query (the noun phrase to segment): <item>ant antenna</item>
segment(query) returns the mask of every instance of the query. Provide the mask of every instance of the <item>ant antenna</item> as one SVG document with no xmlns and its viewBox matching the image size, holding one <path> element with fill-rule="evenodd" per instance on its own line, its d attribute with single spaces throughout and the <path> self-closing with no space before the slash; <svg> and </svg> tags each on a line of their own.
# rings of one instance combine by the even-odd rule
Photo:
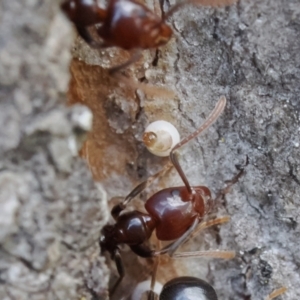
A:
<svg viewBox="0 0 300 300">
<path fill-rule="evenodd" d="M 185 185 L 188 190 L 189 193 L 193 194 L 194 192 L 189 183 L 178 161 L 177 157 L 174 152 L 176 150 L 184 145 L 197 136 L 202 133 L 212 125 L 219 117 L 224 110 L 227 101 L 225 97 L 226 96 L 221 96 L 218 102 L 213 110 L 201 126 L 194 132 L 185 138 L 180 142 L 176 145 L 173 148 L 170 153 L 170 159 L 176 169 L 178 173 Z"/>
<path fill-rule="evenodd" d="M 236 2 L 236 0 L 186 0 L 174 5 L 167 13 L 163 15 L 163 21 L 164 21 L 169 18 L 177 11 L 183 6 L 192 4 L 193 5 L 198 5 L 215 7 L 222 6 L 227 6 L 232 4 Z"/>
</svg>

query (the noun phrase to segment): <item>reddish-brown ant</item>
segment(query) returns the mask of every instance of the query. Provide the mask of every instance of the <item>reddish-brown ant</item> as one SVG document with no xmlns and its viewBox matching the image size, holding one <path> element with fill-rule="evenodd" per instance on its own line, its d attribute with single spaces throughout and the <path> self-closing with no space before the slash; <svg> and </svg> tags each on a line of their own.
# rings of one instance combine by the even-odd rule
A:
<svg viewBox="0 0 300 300">
<path fill-rule="evenodd" d="M 100 242 L 101 252 L 108 251 L 115 262 L 120 276 L 112 290 L 119 284 L 124 275 L 124 271 L 118 246 L 121 244 L 127 244 L 133 252 L 142 257 L 152 257 L 164 254 L 168 254 L 174 257 L 199 256 L 204 256 L 230 258 L 234 256 L 233 251 L 216 251 L 185 253 L 174 253 L 180 245 L 181 245 L 197 231 L 212 225 L 224 223 L 228 218 L 221 218 L 210 221 L 204 222 L 203 217 L 208 214 L 212 207 L 214 202 L 211 196 L 210 190 L 204 186 L 191 187 L 178 161 L 175 151 L 204 131 L 216 121 L 225 108 L 226 102 L 226 98 L 222 96 L 214 109 L 204 123 L 193 133 L 177 144 L 170 152 L 170 159 L 185 185 L 183 186 L 163 189 L 155 194 L 146 201 L 145 206 L 147 213 L 136 211 L 121 213 L 126 207 L 128 203 L 144 189 L 151 182 L 159 176 L 160 172 L 154 175 L 139 185 L 120 203 L 114 206 L 111 213 L 116 222 L 114 225 L 107 225 L 103 228 Z M 145 244 L 150 237 L 155 228 L 158 240 L 165 241 L 176 240 L 159 251 L 155 251 Z M 243 171 L 240 171 L 233 181 L 240 177 Z"/>
<path fill-rule="evenodd" d="M 107 9 L 104 9 L 99 6 L 97 0 L 65 0 L 61 7 L 68 17 L 75 25 L 80 36 L 92 47 L 96 48 L 111 47 L 115 46 L 127 50 L 156 48 L 167 43 L 172 35 L 172 29 L 164 22 L 185 4 L 197 4 L 213 6 L 226 5 L 231 4 L 237 0 L 186 0 L 175 5 L 165 14 L 161 18 L 154 14 L 151 10 L 141 3 L 135 0 L 109 0 Z M 140 52 L 135 52 L 135 54 L 124 64 L 112 69 L 111 73 L 123 68 L 138 60 L 140 56 Z M 97 33 L 103 42 L 98 42 L 93 38 L 88 29 L 91 26 L 95 26 Z"/>
</svg>

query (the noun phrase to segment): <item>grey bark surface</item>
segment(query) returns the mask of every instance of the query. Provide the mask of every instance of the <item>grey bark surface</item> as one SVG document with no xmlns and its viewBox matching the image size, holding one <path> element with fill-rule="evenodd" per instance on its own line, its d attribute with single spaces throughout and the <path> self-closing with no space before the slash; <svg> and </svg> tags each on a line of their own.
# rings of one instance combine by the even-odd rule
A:
<svg viewBox="0 0 300 300">
<path fill-rule="evenodd" d="M 92 125 L 92 114 L 88 108 L 80 105 L 68 109 L 65 105 L 65 93 L 68 87 L 69 77 L 70 48 L 73 38 L 73 34 L 69 25 L 60 13 L 57 1 L 42 3 L 38 1 L 0 1 L 0 87 L 1 91 L 0 110 L 0 147 L 1 155 L 0 192 L 0 299 L 78 299 L 79 295 L 90 297 L 87 287 L 93 287 L 105 293 L 108 277 L 108 272 L 94 239 L 99 237 L 99 231 L 106 221 L 106 194 L 100 185 L 97 189 L 85 162 L 77 156 L 77 141 Z M 86 251 L 76 251 L 83 245 L 92 241 L 95 246 Z M 94 280 L 100 277 L 102 281 Z"/>
<path fill-rule="evenodd" d="M 183 138 L 197 128 L 209 113 L 221 95 L 226 95 L 228 102 L 225 112 L 207 132 L 180 150 L 180 162 L 192 185 L 207 185 L 215 195 L 237 172 L 235 165 L 242 165 L 248 155 L 249 161 L 245 174 L 218 205 L 214 215 L 230 215 L 231 221 L 227 224 L 204 232 L 185 246 L 183 250 L 224 249 L 237 251 L 237 257 L 231 261 L 187 259 L 169 276 L 192 275 L 208 280 L 215 288 L 220 299 L 253 300 L 263 299 L 274 289 L 284 285 L 289 290 L 278 299 L 293 300 L 300 299 L 299 257 L 300 173 L 299 135 L 300 25 L 300 4 L 298 0 L 271 1 L 243 0 L 230 7 L 220 9 L 187 7 L 175 14 L 171 21 L 175 37 L 157 52 L 157 65 L 152 65 L 156 51 L 145 51 L 142 63 L 131 67 L 130 74 L 151 84 L 172 89 L 178 95 L 172 99 L 149 97 L 141 92 L 134 93 L 134 100 L 122 96 L 122 86 L 116 86 L 105 99 L 100 99 L 109 126 L 101 134 L 115 137 L 106 151 L 109 158 L 101 166 L 101 183 L 94 183 L 85 162 L 74 154 L 74 144 L 88 128 L 80 122 L 82 114 L 88 117 L 90 110 L 84 106 L 65 107 L 68 86 L 70 56 L 74 33 L 72 26 L 59 12 L 59 2 L 17 1 L 3 0 L 0 4 L 0 146 L 1 152 L 0 195 L 0 299 L 92 299 L 104 297 L 109 274 L 103 258 L 99 256 L 97 241 L 101 227 L 108 221 L 107 200 L 114 196 L 125 196 L 139 182 L 162 167 L 167 161 L 150 155 L 140 141 L 146 124 L 158 119 L 165 119 L 174 123 Z M 96 51 L 91 49 L 78 38 L 71 54 L 87 64 L 105 67 L 116 64 L 120 54 L 117 49 Z M 127 275 L 121 288 L 123 292 L 133 288 L 145 267 L 142 260 L 133 263 L 128 259 L 125 263 L 137 273 L 133 281 Z M 173 172 L 148 191 L 149 196 L 154 189 L 182 184 L 177 174 Z M 120 172 L 108 172 L 114 167 L 112 159 L 120 166 Z M 149 1 L 146 5 L 157 10 L 158 3 Z"/>
</svg>

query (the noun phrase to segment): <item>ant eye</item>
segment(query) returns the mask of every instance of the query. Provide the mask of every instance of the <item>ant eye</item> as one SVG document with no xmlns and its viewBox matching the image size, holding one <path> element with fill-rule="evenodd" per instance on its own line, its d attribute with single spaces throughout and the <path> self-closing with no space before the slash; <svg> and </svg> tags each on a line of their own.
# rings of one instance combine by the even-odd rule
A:
<svg viewBox="0 0 300 300">
<path fill-rule="evenodd" d="M 170 123 L 166 121 L 160 120 L 152 123 L 147 127 L 143 136 L 143 141 L 149 151 L 153 154 L 159 156 L 164 157 L 169 155 L 173 147 L 180 142 L 180 136 L 176 128 Z"/>
</svg>

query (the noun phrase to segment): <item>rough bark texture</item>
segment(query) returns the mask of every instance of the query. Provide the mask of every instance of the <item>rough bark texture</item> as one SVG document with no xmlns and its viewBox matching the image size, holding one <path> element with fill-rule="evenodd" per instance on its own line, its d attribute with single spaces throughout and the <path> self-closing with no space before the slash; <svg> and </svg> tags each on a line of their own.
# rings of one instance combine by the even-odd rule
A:
<svg viewBox="0 0 300 300">
<path fill-rule="evenodd" d="M 1 95 L 0 112 L 0 140 L 1 162 L 0 185 L 0 272 L 1 279 L 0 299 L 77 299 L 85 296 L 90 297 L 89 287 L 104 295 L 108 277 L 108 273 L 103 258 L 99 257 L 99 250 L 95 242 L 99 235 L 99 231 L 106 222 L 106 195 L 102 187 L 97 188 L 84 161 L 77 156 L 77 145 L 85 132 L 90 129 L 92 122 L 92 115 L 89 109 L 79 105 L 68 109 L 65 104 L 65 93 L 68 87 L 69 77 L 70 48 L 73 38 L 71 28 L 59 11 L 59 3 L 53 1 L 43 4 L 38 1 L 1 1 L 0 14 L 0 63 L 1 67 L 0 78 Z M 95 246 L 85 251 L 77 250 L 90 243 Z"/>
<path fill-rule="evenodd" d="M 284 285 L 290 289 L 280 299 L 295 300 L 300 298 L 299 277 L 299 235 L 300 156 L 299 152 L 300 8 L 299 0 L 271 1 L 243 0 L 230 7 L 221 9 L 186 7 L 172 17 L 174 36 L 169 43 L 157 51 L 145 51 L 143 59 L 126 71 L 126 75 L 152 85 L 163 86 L 174 91 L 177 97 L 167 99 L 160 94 L 155 97 L 134 89 L 132 85 L 109 77 L 106 68 L 126 59 L 127 53 L 116 49 L 99 51 L 91 49 L 77 37 L 70 66 L 69 103 L 79 103 L 87 106 L 66 107 L 66 93 L 68 89 L 70 52 L 73 36 L 72 25 L 60 14 L 58 1 L 48 2 L 3 0 L 0 4 L 0 123 L 1 172 L 0 177 L 0 299 L 104 299 L 108 272 L 96 243 L 101 227 L 108 221 L 107 198 L 126 195 L 139 182 L 165 165 L 167 159 L 158 158 L 148 153 L 141 141 L 143 130 L 148 123 L 158 119 L 170 120 L 184 137 L 198 127 L 214 106 L 218 98 L 223 94 L 229 99 L 225 111 L 218 121 L 206 133 L 180 150 L 180 162 L 192 185 L 207 185 L 215 195 L 237 171 L 235 165 L 242 165 L 248 155 L 249 161 L 245 174 L 217 206 L 215 215 L 230 215 L 230 223 L 204 232 L 184 246 L 184 250 L 227 249 L 238 251 L 237 257 L 231 261 L 188 259 L 178 262 L 163 260 L 158 271 L 158 280 L 163 283 L 172 276 L 195 275 L 212 282 L 220 299 L 263 299 L 274 289 Z M 151 272 L 151 263 L 136 257 L 124 248 L 124 260 L 128 271 L 115 299 L 127 296 L 137 283 L 147 278 Z M 181 184 L 178 175 L 173 171 L 146 190 L 141 199 L 164 187 Z M 89 134 L 81 153 L 88 163 L 90 172 L 84 161 L 74 155 L 74 145 L 88 128 L 89 110 L 93 112 L 93 129 Z M 159 13 L 158 1 L 148 1 L 147 5 Z M 136 201 L 133 206 L 141 208 L 141 201 Z M 95 184 L 91 178 L 90 171 L 99 183 Z M 165 2 L 165 10 L 174 3 Z"/>
</svg>

